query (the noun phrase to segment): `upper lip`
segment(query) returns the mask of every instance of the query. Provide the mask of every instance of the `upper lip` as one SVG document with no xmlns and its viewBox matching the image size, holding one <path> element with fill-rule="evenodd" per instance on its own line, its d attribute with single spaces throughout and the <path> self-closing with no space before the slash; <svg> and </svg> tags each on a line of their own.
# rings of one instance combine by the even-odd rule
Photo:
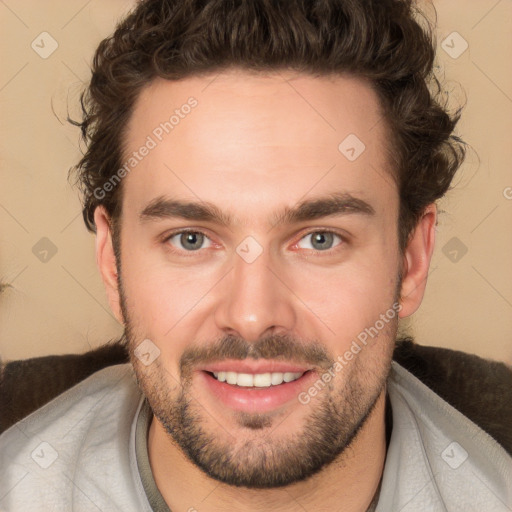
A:
<svg viewBox="0 0 512 512">
<path fill-rule="evenodd" d="M 303 373 L 313 368 L 290 362 L 267 360 L 224 360 L 217 362 L 208 364 L 203 367 L 200 367 L 199 370 L 210 372 L 229 372 L 254 374 L 273 373 L 284 373 L 288 372 L 295 373 Z"/>
</svg>

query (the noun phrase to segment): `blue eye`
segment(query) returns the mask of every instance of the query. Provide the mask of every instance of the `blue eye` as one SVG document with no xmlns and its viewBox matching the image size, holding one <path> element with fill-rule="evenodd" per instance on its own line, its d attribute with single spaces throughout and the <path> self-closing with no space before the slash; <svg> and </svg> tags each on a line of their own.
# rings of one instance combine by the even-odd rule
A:
<svg viewBox="0 0 512 512">
<path fill-rule="evenodd" d="M 297 245 L 302 248 L 311 249 L 319 251 L 325 251 L 331 249 L 336 238 L 341 242 L 343 241 L 341 237 L 333 232 L 327 231 L 315 231 L 310 233 L 309 233 L 301 239 Z M 303 240 L 307 240 L 311 236 L 311 242 L 309 243 L 309 247 L 300 246 L 300 244 Z M 337 243 L 336 246 L 341 244 Z"/>
<path fill-rule="evenodd" d="M 166 240 L 172 244 L 175 247 L 179 249 L 184 249 L 189 252 L 192 251 L 196 251 L 203 248 L 210 247 L 211 243 L 208 237 L 203 233 L 195 231 L 180 231 L 169 236 Z M 206 240 L 210 245 L 204 246 L 202 245 Z"/>
</svg>

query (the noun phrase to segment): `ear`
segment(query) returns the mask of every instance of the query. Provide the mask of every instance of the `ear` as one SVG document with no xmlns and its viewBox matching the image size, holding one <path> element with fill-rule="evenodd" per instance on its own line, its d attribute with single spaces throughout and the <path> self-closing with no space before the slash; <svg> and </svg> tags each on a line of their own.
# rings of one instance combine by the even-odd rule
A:
<svg viewBox="0 0 512 512">
<path fill-rule="evenodd" d="M 435 244 L 435 229 L 437 218 L 437 206 L 433 203 L 426 207 L 422 216 L 418 223 L 408 244 L 403 257 L 403 276 L 401 288 L 400 303 L 402 307 L 399 314 L 399 318 L 404 318 L 413 314 L 419 307 L 422 301 L 424 295 L 430 263 Z"/>
<path fill-rule="evenodd" d="M 118 272 L 112 240 L 112 236 L 110 219 L 108 214 L 103 206 L 98 206 L 95 210 L 94 215 L 94 219 L 96 227 L 96 262 L 100 271 L 105 288 L 109 304 L 111 309 L 119 323 L 123 325 L 124 323 L 120 305 L 120 298 L 118 286 Z"/>
</svg>

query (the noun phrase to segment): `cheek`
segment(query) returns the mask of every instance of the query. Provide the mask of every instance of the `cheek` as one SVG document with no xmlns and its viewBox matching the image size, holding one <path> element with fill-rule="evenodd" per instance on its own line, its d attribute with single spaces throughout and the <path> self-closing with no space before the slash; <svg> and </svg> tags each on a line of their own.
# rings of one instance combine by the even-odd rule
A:
<svg viewBox="0 0 512 512">
<path fill-rule="evenodd" d="M 390 308 L 394 302 L 394 295 L 397 276 L 393 265 L 384 266 L 383 262 L 378 266 L 374 261 L 365 265 L 361 258 L 358 262 L 354 257 L 353 261 L 342 264 L 337 268 L 323 268 L 305 265 L 298 273 L 295 269 L 291 287 L 307 307 L 307 315 L 311 317 L 313 322 L 325 324 L 324 335 L 334 336 L 339 340 L 346 340 L 356 335 L 367 327 L 374 324 L 376 320 Z"/>
<path fill-rule="evenodd" d="M 184 320 L 192 313 L 195 308 L 200 309 L 199 305 L 215 283 L 216 278 L 215 269 L 196 266 L 188 268 L 171 266 L 163 257 L 163 253 L 156 250 L 152 253 L 148 251 L 131 250 L 123 253 L 122 270 L 123 289 L 130 319 L 136 328 L 144 331 L 146 336 L 159 340 L 169 336 L 171 330 L 176 331 Z"/>
</svg>

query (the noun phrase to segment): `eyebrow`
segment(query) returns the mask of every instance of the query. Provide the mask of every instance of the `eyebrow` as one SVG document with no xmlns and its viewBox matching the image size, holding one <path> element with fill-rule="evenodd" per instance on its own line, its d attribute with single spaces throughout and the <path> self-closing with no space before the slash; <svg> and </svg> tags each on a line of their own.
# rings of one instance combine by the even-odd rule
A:
<svg viewBox="0 0 512 512">
<path fill-rule="evenodd" d="M 292 207 L 286 207 L 280 212 L 275 213 L 272 217 L 272 225 L 292 224 L 326 217 L 353 214 L 357 214 L 370 217 L 375 215 L 375 209 L 367 202 L 348 193 L 334 193 L 324 196 L 305 200 Z M 159 196 L 146 205 L 139 215 L 139 219 L 141 223 L 157 220 L 176 218 L 197 221 L 207 221 L 228 227 L 234 224 L 233 216 L 224 212 L 212 203 L 204 201 L 197 202 L 180 200 Z"/>
</svg>

